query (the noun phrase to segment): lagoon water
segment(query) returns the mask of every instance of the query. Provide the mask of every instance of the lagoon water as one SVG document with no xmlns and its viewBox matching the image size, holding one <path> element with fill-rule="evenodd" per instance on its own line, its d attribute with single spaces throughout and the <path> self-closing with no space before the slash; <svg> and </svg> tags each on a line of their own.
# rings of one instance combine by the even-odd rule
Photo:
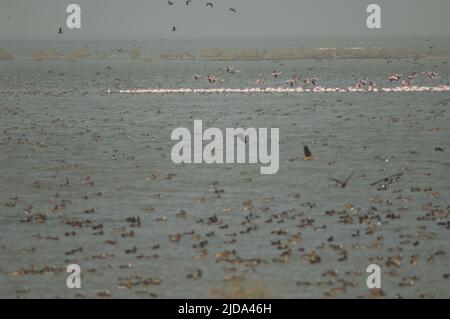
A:
<svg viewBox="0 0 450 319">
<path fill-rule="evenodd" d="M 352 87 L 358 79 L 368 78 L 383 86 L 393 85 L 386 80 L 389 73 L 439 72 L 442 78 L 434 82 L 421 77 L 416 83 L 443 84 L 450 82 L 449 55 L 398 59 L 261 60 L 241 61 L 138 59 L 134 61 L 118 57 L 72 60 L 33 61 L 23 46 L 17 46 L 14 60 L 0 63 L 0 297 L 120 297 L 143 298 L 230 297 L 238 281 L 239 292 L 245 296 L 266 296 L 280 298 L 373 297 L 366 285 L 366 266 L 373 263 L 381 265 L 383 297 L 424 297 L 449 298 L 450 162 L 449 93 L 271 94 L 267 95 L 205 94 L 167 95 L 133 94 L 105 94 L 108 89 L 146 88 L 209 87 L 207 81 L 191 79 L 193 74 L 214 74 L 224 78 L 223 87 L 253 87 L 256 79 L 266 77 L 265 86 L 281 85 L 294 74 L 318 78 L 322 86 Z M 280 127 L 280 169 L 276 175 L 260 175 L 259 164 L 175 165 L 170 158 L 172 130 L 178 127 L 193 128 L 193 119 L 203 119 L 203 127 Z M 82 289 L 66 288 L 66 265 L 78 263 L 82 271 Z M 346 188 L 337 187 L 330 178 L 344 179 L 355 171 Z M 397 173 L 404 173 L 385 187 L 374 182 Z M 303 162 L 303 147 L 306 143 L 317 159 Z M 281 80 L 270 79 L 273 69 L 283 72 Z M 230 75 L 223 70 L 227 64 L 240 71 Z"/>
</svg>

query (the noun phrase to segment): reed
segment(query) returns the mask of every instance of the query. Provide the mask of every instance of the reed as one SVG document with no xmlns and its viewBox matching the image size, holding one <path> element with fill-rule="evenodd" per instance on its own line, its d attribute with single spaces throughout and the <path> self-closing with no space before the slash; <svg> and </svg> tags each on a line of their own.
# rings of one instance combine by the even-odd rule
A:
<svg viewBox="0 0 450 319">
<path fill-rule="evenodd" d="M 32 59 L 35 61 L 54 60 L 58 60 L 64 57 L 64 54 L 57 51 L 51 50 L 47 50 L 49 51 L 36 51 L 32 53 Z"/>
<path fill-rule="evenodd" d="M 90 52 L 85 48 L 75 48 L 70 54 L 70 59 L 73 60 L 78 60 L 86 58 L 90 56 Z"/>
<path fill-rule="evenodd" d="M 0 47 L 0 60 L 13 60 L 14 58 L 14 57 L 11 53 L 4 49 L 1 49 Z"/>
</svg>

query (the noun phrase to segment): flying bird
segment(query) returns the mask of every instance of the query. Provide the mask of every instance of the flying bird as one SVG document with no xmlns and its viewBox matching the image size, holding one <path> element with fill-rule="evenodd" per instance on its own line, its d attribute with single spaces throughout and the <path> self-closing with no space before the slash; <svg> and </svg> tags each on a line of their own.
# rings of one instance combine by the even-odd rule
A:
<svg viewBox="0 0 450 319">
<path fill-rule="evenodd" d="M 174 5 L 174 2 L 169 0 L 168 3 L 169 6 Z"/>
<path fill-rule="evenodd" d="M 310 78 L 312 79 L 307 78 L 303 81 L 305 84 L 309 84 L 316 85 L 316 84 L 318 81 L 318 79 L 316 78 Z"/>
<path fill-rule="evenodd" d="M 186 5 L 188 6 L 192 1 L 193 0 L 186 0 Z"/>
<path fill-rule="evenodd" d="M 348 182 L 350 179 L 355 173 L 354 170 L 343 182 L 339 180 L 334 178 L 330 178 L 330 180 L 334 181 L 342 187 L 340 188 L 344 188 L 346 187 Z"/>
<path fill-rule="evenodd" d="M 423 72 L 421 73 L 429 79 L 432 80 L 440 79 L 441 77 L 439 73 L 435 72 Z"/>
<path fill-rule="evenodd" d="M 402 75 L 402 74 L 393 73 L 389 75 L 388 79 L 390 82 L 395 81 L 399 81 L 401 79 Z"/>
<path fill-rule="evenodd" d="M 62 34 L 63 32 L 63 30 L 61 26 L 58 31 L 58 34 Z"/>
<path fill-rule="evenodd" d="M 212 2 L 208 2 L 207 4 L 206 2 L 206 6 L 208 6 L 212 8 L 213 7 L 213 3 Z"/>
<path fill-rule="evenodd" d="M 234 8 L 229 8 L 229 12 L 230 11 L 234 13 L 235 13 L 238 11 Z"/>
<path fill-rule="evenodd" d="M 405 80 L 403 80 L 402 85 L 402 86 L 406 86 L 408 87 L 412 85 L 414 80 L 418 77 L 419 74 L 417 72 L 413 72 L 413 73 L 407 76 Z"/>
<path fill-rule="evenodd" d="M 224 69 L 227 73 L 234 74 L 235 72 L 239 72 L 238 73 L 241 71 L 237 70 L 236 69 L 236 68 L 232 66 L 227 65 L 227 67 L 226 65 Z"/>
<path fill-rule="evenodd" d="M 306 161 L 315 159 L 315 158 L 312 154 L 312 153 L 306 144 L 304 147 L 304 160 Z"/>
<path fill-rule="evenodd" d="M 367 82 L 367 80 L 361 80 L 363 79 L 359 80 L 357 81 L 359 82 L 357 82 L 355 87 L 358 89 L 362 89 L 366 86 Z"/>
<path fill-rule="evenodd" d="M 172 32 L 178 31 L 177 30 L 176 26 L 173 26 L 172 28 Z"/>
<path fill-rule="evenodd" d="M 293 87 L 295 82 L 295 80 L 294 79 L 290 79 L 285 82 L 287 84 L 291 87 Z"/>
<path fill-rule="evenodd" d="M 399 180 L 403 173 L 398 173 L 384 178 L 372 183 L 371 186 L 373 186 L 379 184 L 383 182 L 390 182 L 395 180 Z"/>
<path fill-rule="evenodd" d="M 289 85 L 291 86 L 289 87 L 293 87 L 294 83 L 299 80 L 300 77 L 298 75 L 294 75 L 291 79 L 288 79 L 285 83 Z"/>
<path fill-rule="evenodd" d="M 278 78 L 281 74 L 282 76 L 282 72 L 278 72 L 275 70 L 272 72 L 272 75 L 274 78 Z"/>
</svg>

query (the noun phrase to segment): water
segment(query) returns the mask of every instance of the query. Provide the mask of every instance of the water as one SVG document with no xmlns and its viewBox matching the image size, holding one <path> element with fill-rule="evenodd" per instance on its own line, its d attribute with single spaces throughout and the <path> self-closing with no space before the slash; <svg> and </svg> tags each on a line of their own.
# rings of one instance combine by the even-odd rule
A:
<svg viewBox="0 0 450 319">
<path fill-rule="evenodd" d="M 200 95 L 106 95 L 106 89 L 152 87 L 209 87 L 205 81 L 193 81 L 192 74 L 215 74 L 225 77 L 225 87 L 248 87 L 265 75 L 265 85 L 277 85 L 269 75 L 275 69 L 283 72 L 284 80 L 297 72 L 305 78 L 317 76 L 323 86 L 351 86 L 360 78 L 368 77 L 383 86 L 390 86 L 386 78 L 390 72 L 437 71 L 443 77 L 434 84 L 449 82 L 449 57 L 392 60 L 375 59 L 260 61 L 165 61 L 161 60 L 89 59 L 77 61 L 33 61 L 25 57 L 0 62 L 0 221 L 0 297 L 96 297 L 107 289 L 111 297 L 168 298 L 228 296 L 229 278 L 244 277 L 243 290 L 251 290 L 256 282 L 259 293 L 277 298 L 354 297 L 367 295 L 365 267 L 375 262 L 382 267 L 382 289 L 386 297 L 450 297 L 448 244 L 449 240 L 450 171 L 448 93 L 347 94 Z M 170 158 L 172 130 L 178 127 L 193 128 L 193 119 L 203 119 L 203 127 L 280 127 L 280 171 L 274 175 L 259 175 L 259 164 L 175 165 Z M 67 289 L 65 268 L 70 263 L 78 263 L 82 270 L 82 289 Z M 386 190 L 380 190 L 373 182 L 396 173 L 404 174 Z M 346 188 L 338 188 L 329 178 L 343 179 L 353 171 L 354 175 Z M 308 145 L 316 157 L 315 161 L 303 161 L 303 144 Z M 229 63 L 242 72 L 229 75 L 222 69 Z M 226 250 L 236 252 L 226 261 L 215 255 Z M 307 258 L 313 251 L 321 257 L 320 262 L 310 263 Z M 421 220 L 432 209 L 440 218 Z M 125 219 L 140 216 L 140 227 Z M 173 242 L 168 236 L 182 233 L 181 241 Z M 202 277 L 195 279 L 187 276 L 201 269 Z M 397 267 L 388 261 L 397 256 L 401 263 Z M 281 254 L 291 249 L 290 258 L 280 259 Z M 180 210 L 186 211 L 186 218 L 176 217 Z M 337 276 L 323 273 L 337 269 Z M 430 84 L 424 78 L 417 83 Z"/>
</svg>

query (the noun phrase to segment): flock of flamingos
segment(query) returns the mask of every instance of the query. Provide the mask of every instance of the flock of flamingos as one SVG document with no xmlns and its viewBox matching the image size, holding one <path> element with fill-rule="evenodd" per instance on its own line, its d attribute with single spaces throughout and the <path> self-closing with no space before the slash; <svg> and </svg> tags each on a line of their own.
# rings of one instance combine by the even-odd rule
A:
<svg viewBox="0 0 450 319">
<path fill-rule="evenodd" d="M 316 84 L 320 81 L 316 78 L 307 78 L 302 81 L 301 85 L 297 85 L 296 82 L 300 81 L 300 76 L 296 75 L 285 81 L 284 85 L 274 87 L 270 86 L 264 87 L 260 86 L 264 83 L 265 78 L 257 79 L 254 87 L 234 88 L 219 87 L 217 84 L 223 83 L 224 79 L 211 75 L 204 77 L 211 87 L 203 88 L 137 88 L 114 90 L 107 89 L 107 94 L 116 93 L 127 93 L 138 94 L 142 93 L 155 94 L 183 94 L 192 93 L 209 94 L 220 93 L 243 94 L 280 93 L 349 93 L 372 92 L 383 92 L 387 93 L 394 92 L 450 92 L 450 83 L 445 84 L 425 86 L 414 85 L 414 80 L 420 76 L 424 77 L 428 80 L 433 81 L 441 79 L 440 73 L 435 72 L 414 72 L 406 76 L 396 73 L 389 74 L 388 79 L 391 82 L 402 82 L 393 87 L 378 87 L 376 83 L 367 79 L 361 79 L 354 86 L 344 87 L 324 87 Z M 274 79 L 278 79 L 283 72 L 273 71 L 271 75 Z M 240 72 L 232 67 L 226 66 L 225 71 L 229 73 Z M 191 77 L 196 81 L 203 79 L 202 75 L 195 74 Z"/>
</svg>

